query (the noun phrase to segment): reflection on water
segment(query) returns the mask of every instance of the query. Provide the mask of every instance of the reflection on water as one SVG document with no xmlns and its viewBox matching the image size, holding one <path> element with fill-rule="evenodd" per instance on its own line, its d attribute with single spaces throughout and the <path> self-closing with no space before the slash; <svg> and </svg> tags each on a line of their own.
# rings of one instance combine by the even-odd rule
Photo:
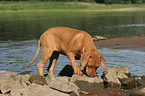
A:
<svg viewBox="0 0 145 96">
<path fill-rule="evenodd" d="M 7 13 L 3 12 L 2 15 L 0 12 L 0 53 L 1 51 L 0 58 L 0 70 L 13 71 L 15 72 L 32 71 L 32 73 L 38 73 L 37 70 L 36 65 L 39 61 L 41 57 L 41 49 L 38 56 L 36 60 L 33 65 L 28 68 L 26 68 L 33 58 L 35 54 L 36 49 L 38 40 L 41 34 L 46 30 L 51 27 L 58 26 L 64 26 L 79 29 L 84 30 L 90 33 L 92 36 L 97 35 L 103 36 L 108 38 L 119 37 L 136 36 L 140 35 L 145 34 L 145 12 L 98 12 L 49 12 L 46 11 L 42 12 L 26 12 L 22 13 L 18 12 Z M 144 75 L 145 71 L 144 69 L 145 67 L 145 52 L 134 51 L 130 50 L 119 50 L 102 48 L 97 50 L 105 57 L 107 64 L 108 68 L 109 68 L 120 65 L 126 65 L 130 70 L 132 74 L 137 75 Z M 59 58 L 54 70 L 55 75 L 59 74 L 58 73 L 66 64 L 70 64 L 70 62 L 66 56 L 61 55 Z M 98 71 L 98 75 L 101 75 L 103 71 L 104 71 L 102 67 L 99 67 Z M 44 73 L 47 73 L 46 69 L 48 65 L 48 62 L 47 62 L 44 69 L 45 69 Z"/>
<path fill-rule="evenodd" d="M 13 41 L 1 42 L 0 47 L 1 51 L 0 62 L 0 70 L 4 70 L 16 72 L 31 71 L 32 71 L 32 73 L 38 74 L 36 65 L 40 60 L 42 52 L 41 49 L 38 56 L 35 62 L 28 68 L 27 67 L 33 58 L 34 57 L 37 46 L 37 40 L 31 40 L 29 41 Z M 98 51 L 105 57 L 108 68 L 108 69 L 112 67 L 120 65 L 124 65 L 127 66 L 133 75 L 144 75 L 145 71 L 144 69 L 145 67 L 145 52 L 136 51 L 132 50 L 121 50 L 115 49 L 117 50 L 112 49 L 102 48 L 98 48 Z M 60 71 L 66 64 L 70 64 L 70 62 L 66 56 L 60 55 L 54 70 L 54 74 L 57 75 Z M 98 69 L 97 74 L 101 76 L 101 75 L 103 72 L 104 71 L 102 67 L 100 66 Z M 47 70 L 48 63 L 48 61 L 45 65 L 44 69 L 44 73 L 47 73 L 46 68 Z M 78 63 L 80 63 L 79 60 Z"/>
<path fill-rule="evenodd" d="M 145 22 L 145 12 L 67 12 L 59 12 L 43 11 L 41 12 L 16 12 L 8 13 L 4 12 L 1 14 L 0 12 L 0 40 L 18 40 L 16 41 L 23 40 L 31 40 L 35 39 L 38 40 L 41 34 L 46 30 L 51 27 L 58 26 L 64 26 L 78 29 L 83 30 L 89 32 L 92 36 L 97 35 L 103 36 L 108 38 L 117 37 L 137 36 L 140 35 L 145 34 L 145 26 L 144 28 Z"/>
<path fill-rule="evenodd" d="M 145 67 L 145 58 L 144 60 L 145 56 L 145 52 L 143 52 L 132 50 L 121 50 L 115 49 L 117 50 L 104 48 L 99 50 L 101 51 L 100 52 L 106 57 L 106 61 L 109 68 L 120 65 L 124 65 L 128 67 L 126 68 L 130 68 L 129 69 L 131 73 L 131 74 L 136 75 L 144 75 L 145 71 L 144 69 Z"/>
<path fill-rule="evenodd" d="M 125 25 L 120 25 L 120 27 L 144 27 L 145 25 L 145 24 L 129 24 Z"/>
</svg>

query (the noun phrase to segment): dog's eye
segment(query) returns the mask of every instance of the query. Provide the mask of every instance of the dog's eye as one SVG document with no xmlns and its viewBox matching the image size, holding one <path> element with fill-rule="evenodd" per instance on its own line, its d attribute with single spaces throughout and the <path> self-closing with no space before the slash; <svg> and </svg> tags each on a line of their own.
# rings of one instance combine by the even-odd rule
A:
<svg viewBox="0 0 145 96">
<path fill-rule="evenodd" d="M 93 56 L 88 57 L 91 58 Z"/>
</svg>

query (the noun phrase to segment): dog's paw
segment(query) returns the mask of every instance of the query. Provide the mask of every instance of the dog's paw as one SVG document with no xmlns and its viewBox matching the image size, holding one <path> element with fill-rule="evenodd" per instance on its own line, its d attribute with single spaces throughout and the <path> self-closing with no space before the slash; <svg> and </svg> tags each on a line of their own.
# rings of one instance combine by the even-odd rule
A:
<svg viewBox="0 0 145 96">
<path fill-rule="evenodd" d="M 74 70 L 74 74 L 81 75 L 82 77 L 83 74 L 79 69 L 78 70 Z"/>
</svg>

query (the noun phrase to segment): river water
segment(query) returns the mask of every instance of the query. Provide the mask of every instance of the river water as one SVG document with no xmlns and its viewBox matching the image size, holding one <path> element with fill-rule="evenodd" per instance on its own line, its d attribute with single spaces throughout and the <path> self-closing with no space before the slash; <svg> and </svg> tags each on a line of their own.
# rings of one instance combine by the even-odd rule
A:
<svg viewBox="0 0 145 96">
<path fill-rule="evenodd" d="M 63 11 L 59 12 L 55 11 L 42 11 L 40 12 L 1 12 L 0 15 L 0 53 L 0 71 L 5 70 L 5 71 L 16 72 L 30 71 L 35 74 L 38 74 L 36 65 L 39 61 L 41 57 L 42 49 L 41 49 L 37 58 L 33 65 L 28 68 L 27 67 L 27 66 L 31 61 L 34 57 L 37 46 L 37 43 L 40 36 L 44 31 L 51 27 L 59 26 L 72 27 L 70 28 L 80 29 L 86 31 L 92 35 L 92 37 L 96 35 L 105 36 L 103 37 L 111 38 L 118 37 L 139 36 L 145 34 L 145 12 L 73 12 Z M 143 51 L 121 49 L 117 49 L 99 48 L 96 44 L 96 48 L 97 47 L 99 52 L 104 56 L 107 64 L 108 69 L 112 67 L 120 65 L 124 65 L 128 67 L 132 75 L 145 75 L 145 52 Z M 66 56 L 60 55 L 54 70 L 55 77 L 57 75 L 66 64 L 70 64 L 70 62 Z M 97 71 L 97 75 L 101 76 L 101 75 L 105 70 L 100 66 L 98 70 Z M 46 68 L 47 70 L 48 63 L 48 61 L 45 65 L 44 69 L 44 73 L 47 73 Z M 80 61 L 77 62 L 80 63 Z"/>
</svg>

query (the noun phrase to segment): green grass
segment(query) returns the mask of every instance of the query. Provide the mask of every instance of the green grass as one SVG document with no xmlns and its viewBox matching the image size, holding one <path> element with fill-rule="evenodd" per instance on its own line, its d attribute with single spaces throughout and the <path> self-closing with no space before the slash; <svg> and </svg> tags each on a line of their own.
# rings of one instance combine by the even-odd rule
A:
<svg viewBox="0 0 145 96">
<path fill-rule="evenodd" d="M 34 11 L 43 10 L 58 10 L 56 11 L 63 10 L 109 10 L 116 9 L 125 8 L 134 7 L 145 8 L 145 4 L 115 4 L 109 5 L 101 4 L 91 3 L 75 2 L 49 2 L 33 1 L 29 2 L 31 1 L 21 1 L 17 2 L 11 1 L 0 1 L 0 11 L 32 11 L 36 10 Z"/>
<path fill-rule="evenodd" d="M 73 10 L 78 9 L 83 9 L 89 7 L 86 5 L 75 3 L 71 2 L 73 3 L 67 2 L 43 2 L 37 1 L 33 2 L 35 1 L 31 2 L 24 2 L 20 1 L 22 2 L 0 2 L 0 10 L 41 10 L 45 9 L 50 10 L 57 10 L 55 9 L 59 10 L 63 10 L 61 9 L 65 10 L 70 9 L 75 9 Z"/>
</svg>

